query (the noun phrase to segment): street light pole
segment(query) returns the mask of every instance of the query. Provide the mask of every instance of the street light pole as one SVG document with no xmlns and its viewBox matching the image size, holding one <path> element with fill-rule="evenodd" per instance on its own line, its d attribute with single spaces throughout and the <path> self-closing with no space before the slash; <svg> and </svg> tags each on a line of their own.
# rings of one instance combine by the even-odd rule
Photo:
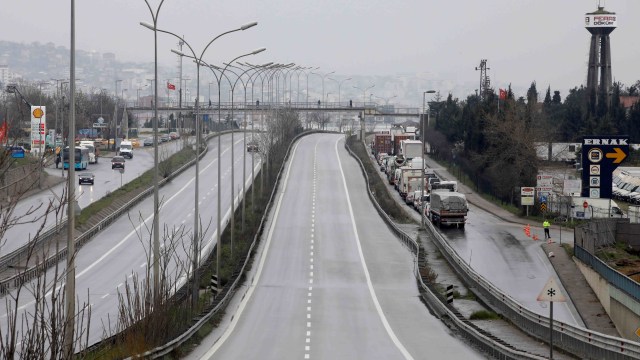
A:
<svg viewBox="0 0 640 360">
<path fill-rule="evenodd" d="M 324 106 L 325 98 L 325 92 L 324 81 L 325 77 L 334 73 L 336 72 L 334 71 L 333 71 L 323 75 L 319 73 L 311 72 L 311 74 L 314 74 L 320 76 L 322 80 L 322 96 L 321 96 L 323 104 Z"/>
<path fill-rule="evenodd" d="M 153 25 L 146 26 L 154 32 L 154 92 L 153 117 L 154 159 L 153 182 L 153 197 L 154 201 L 153 224 L 152 228 L 153 238 L 153 301 L 155 305 L 160 305 L 160 274 L 159 263 L 160 259 L 159 224 L 159 183 L 158 125 L 158 112 L 157 108 L 158 104 L 158 60 L 157 27 L 159 12 L 165 0 L 161 0 L 154 13 L 148 1 L 149 0 L 145 0 L 152 17 Z"/>
<path fill-rule="evenodd" d="M 338 84 L 338 96 L 339 94 L 338 102 L 338 106 L 340 106 L 341 100 L 341 87 L 342 83 L 346 82 L 347 81 L 353 79 L 351 78 L 344 79 L 339 81 L 333 78 L 327 78 L 330 80 L 336 81 Z"/>
<path fill-rule="evenodd" d="M 122 82 L 122 80 L 118 79 L 116 80 L 115 81 L 115 88 L 114 92 L 115 102 L 114 116 L 113 123 L 114 123 L 113 128 L 114 132 L 113 133 L 113 146 L 112 148 L 114 152 L 116 149 L 117 127 L 118 128 L 117 124 L 118 104 L 118 100 L 119 100 L 117 95 L 118 89 L 118 83 Z"/>
<path fill-rule="evenodd" d="M 69 139 L 68 143 L 69 147 L 68 157 L 69 165 L 67 181 L 67 253 L 67 261 L 65 291 L 65 314 L 64 351 L 67 358 L 72 358 L 74 353 L 75 323 L 75 313 L 76 307 L 75 300 L 76 296 L 75 289 L 75 236 L 75 197 L 74 193 L 75 187 L 75 152 L 74 141 L 75 137 L 71 138 L 75 133 L 75 22 L 75 0 L 71 0 L 70 39 L 70 100 Z"/>
<path fill-rule="evenodd" d="M 199 209 L 199 162 L 201 135 L 199 116 L 199 98 L 200 76 L 200 67 L 204 54 L 211 44 L 220 37 L 233 32 L 246 30 L 258 24 L 253 22 L 243 25 L 239 28 L 227 31 L 213 38 L 204 48 L 198 58 L 192 47 L 185 41 L 183 37 L 169 31 L 160 29 L 147 23 L 141 22 L 141 25 L 157 32 L 165 33 L 174 36 L 183 42 L 189 49 L 196 63 L 197 77 L 197 88 L 195 104 L 195 120 L 196 140 L 195 163 L 195 180 L 194 203 L 193 253 L 193 257 L 192 261 L 193 273 L 192 304 L 196 307 L 198 300 L 198 293 L 199 287 L 198 272 L 200 252 L 199 245 L 200 228 Z M 220 221 L 218 221 L 216 250 L 219 255 L 221 226 Z M 218 173 L 218 219 L 220 219 L 220 173 Z M 220 136 L 218 136 L 218 171 L 220 171 Z M 220 284 L 219 270 L 217 270 L 216 275 Z M 175 53 L 184 55 L 182 52 L 171 50 Z M 219 269 L 219 257 L 217 266 Z"/>
<path fill-rule="evenodd" d="M 426 94 L 431 94 L 436 92 L 433 90 L 428 90 L 423 92 L 423 115 L 421 119 L 421 128 L 420 133 L 421 131 L 422 149 L 422 162 L 421 185 L 421 202 L 424 196 L 425 178 L 425 166 L 426 162 L 425 153 L 425 146 L 426 142 L 425 133 L 426 127 L 425 129 L 424 119 L 426 100 Z M 421 225 L 423 229 L 425 229 L 424 212 L 424 207 L 420 208 L 421 220 Z"/>
</svg>

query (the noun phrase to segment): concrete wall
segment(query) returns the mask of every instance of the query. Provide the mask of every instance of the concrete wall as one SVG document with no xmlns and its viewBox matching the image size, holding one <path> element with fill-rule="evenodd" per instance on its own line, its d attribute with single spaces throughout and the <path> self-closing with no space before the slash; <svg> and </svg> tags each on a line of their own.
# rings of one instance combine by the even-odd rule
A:
<svg viewBox="0 0 640 360">
<path fill-rule="evenodd" d="M 607 313 L 610 314 L 610 304 L 609 283 L 590 267 L 586 265 L 579 260 L 574 257 L 573 259 L 594 292 Z"/>
<path fill-rule="evenodd" d="M 595 293 L 605 310 L 609 315 L 620 335 L 624 338 L 635 341 L 640 341 L 640 338 L 635 334 L 636 330 L 640 328 L 640 304 L 620 290 L 610 284 L 589 266 L 574 258 L 576 264 Z"/>
<path fill-rule="evenodd" d="M 610 316 L 621 336 L 629 340 L 640 341 L 640 337 L 637 336 L 635 332 L 640 328 L 640 303 L 631 298 L 623 292 L 612 286 L 610 287 L 611 301 L 610 299 L 611 309 Z"/>
</svg>

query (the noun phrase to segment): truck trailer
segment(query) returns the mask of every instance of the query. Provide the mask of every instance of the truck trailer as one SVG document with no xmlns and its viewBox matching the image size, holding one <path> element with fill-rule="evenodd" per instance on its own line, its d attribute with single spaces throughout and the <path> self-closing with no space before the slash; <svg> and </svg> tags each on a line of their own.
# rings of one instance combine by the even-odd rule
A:
<svg viewBox="0 0 640 360">
<path fill-rule="evenodd" d="M 450 226 L 454 225 L 460 228 L 464 228 L 468 211 L 468 204 L 465 195 L 457 192 L 435 191 L 430 194 L 430 204 L 428 210 L 428 217 L 430 221 L 440 227 L 444 225 Z"/>
</svg>

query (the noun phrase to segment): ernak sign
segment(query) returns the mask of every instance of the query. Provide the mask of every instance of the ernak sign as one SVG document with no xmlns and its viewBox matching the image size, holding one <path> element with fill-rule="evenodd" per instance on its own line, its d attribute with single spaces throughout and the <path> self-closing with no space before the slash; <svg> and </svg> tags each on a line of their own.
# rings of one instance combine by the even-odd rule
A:
<svg viewBox="0 0 640 360">
<path fill-rule="evenodd" d="M 611 198 L 612 190 L 612 173 L 628 155 L 629 151 L 629 137 L 625 135 L 620 136 L 584 136 L 582 146 L 582 156 L 583 162 L 582 181 L 583 187 L 581 192 L 583 197 L 598 198 Z"/>
</svg>

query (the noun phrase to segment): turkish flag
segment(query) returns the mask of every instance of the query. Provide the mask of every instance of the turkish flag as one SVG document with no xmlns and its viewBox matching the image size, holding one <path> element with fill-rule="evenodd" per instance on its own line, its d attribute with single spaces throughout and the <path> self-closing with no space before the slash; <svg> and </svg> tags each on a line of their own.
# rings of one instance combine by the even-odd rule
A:
<svg viewBox="0 0 640 360">
<path fill-rule="evenodd" d="M 174 90 L 176 89 L 175 85 L 168 82 L 167 83 L 167 88 L 170 90 Z"/>
<path fill-rule="evenodd" d="M 8 125 L 6 121 L 0 126 L 0 143 L 4 142 L 5 139 L 7 135 L 8 129 Z"/>
<path fill-rule="evenodd" d="M 499 99 L 502 100 L 506 100 L 507 98 L 507 91 L 504 89 L 499 89 Z"/>
</svg>

